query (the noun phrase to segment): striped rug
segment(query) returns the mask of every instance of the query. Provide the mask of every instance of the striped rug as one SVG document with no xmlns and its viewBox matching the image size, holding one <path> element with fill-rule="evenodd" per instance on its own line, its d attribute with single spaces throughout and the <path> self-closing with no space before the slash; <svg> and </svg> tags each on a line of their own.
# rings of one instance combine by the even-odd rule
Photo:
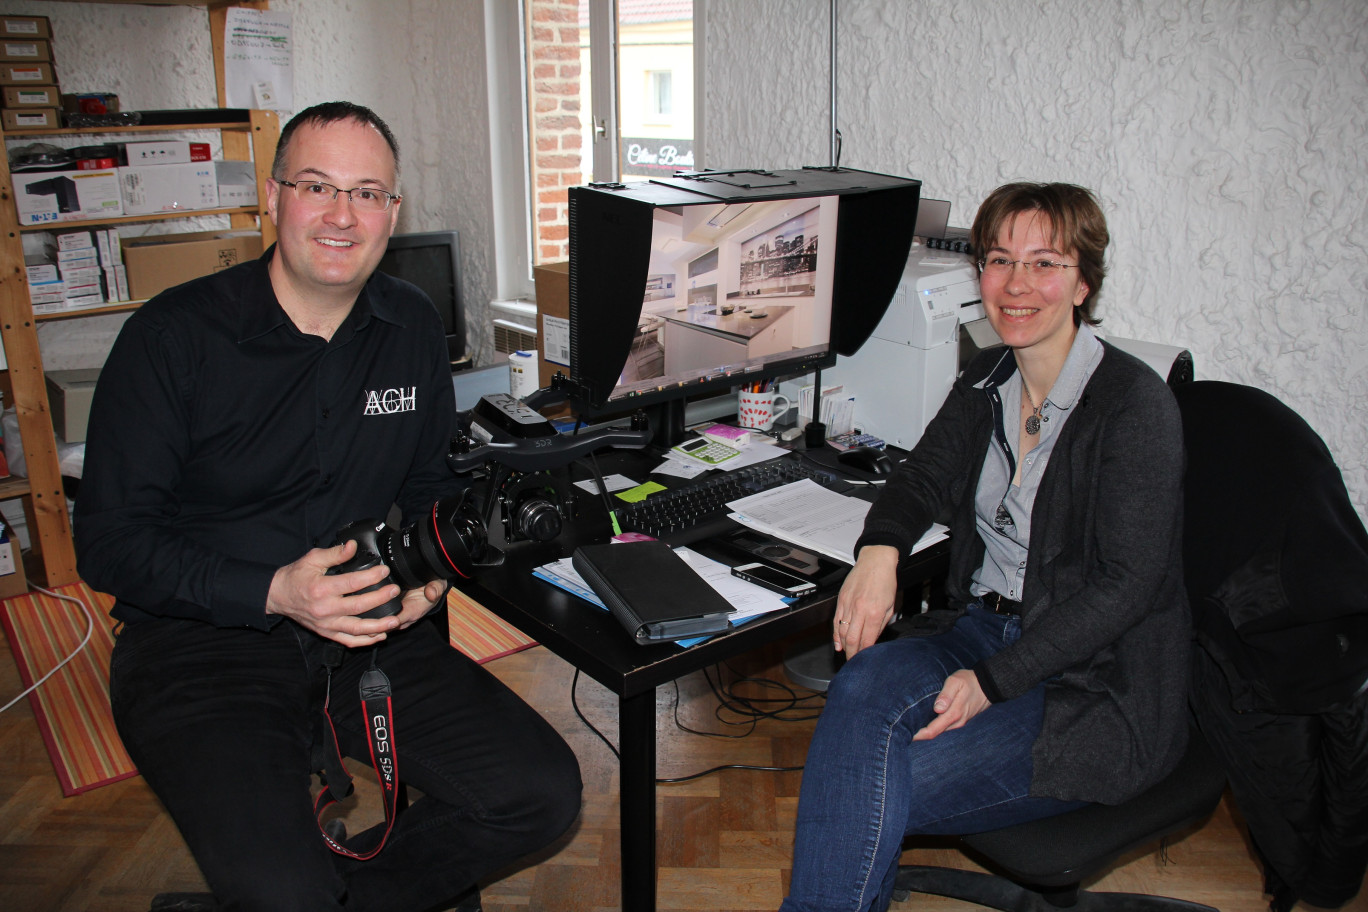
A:
<svg viewBox="0 0 1368 912">
<path fill-rule="evenodd" d="M 113 623 L 108 614 L 114 599 L 79 582 L 56 591 L 87 604 L 95 621 L 89 646 L 28 697 L 64 795 L 70 796 L 134 776 L 137 772 L 119 740 L 111 714 L 108 691 L 109 658 L 113 647 Z M 72 652 L 83 639 L 88 622 L 77 605 L 39 592 L 0 601 L 0 619 L 25 688 L 29 686 Z M 537 644 L 463 594 L 453 589 L 448 598 L 451 645 L 482 664 Z"/>
</svg>

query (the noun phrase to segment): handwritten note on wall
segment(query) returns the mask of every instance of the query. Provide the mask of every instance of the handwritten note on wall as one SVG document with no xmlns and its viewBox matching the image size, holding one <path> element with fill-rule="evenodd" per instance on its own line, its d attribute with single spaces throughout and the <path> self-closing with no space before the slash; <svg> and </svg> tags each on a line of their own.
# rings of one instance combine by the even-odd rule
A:
<svg viewBox="0 0 1368 912">
<path fill-rule="evenodd" d="M 226 106 L 233 108 L 252 108 L 285 111 L 293 111 L 292 18 L 290 13 L 272 12 L 231 6 L 227 11 L 224 46 L 224 65 Z"/>
</svg>

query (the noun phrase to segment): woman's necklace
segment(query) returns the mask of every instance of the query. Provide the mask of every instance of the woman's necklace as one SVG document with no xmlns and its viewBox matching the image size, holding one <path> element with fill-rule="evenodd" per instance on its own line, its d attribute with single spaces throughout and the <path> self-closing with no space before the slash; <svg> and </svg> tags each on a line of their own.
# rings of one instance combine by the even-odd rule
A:
<svg viewBox="0 0 1368 912">
<path fill-rule="evenodd" d="M 1032 409 L 1032 414 L 1027 417 L 1025 421 L 1025 430 L 1028 435 L 1034 436 L 1038 434 L 1041 426 L 1040 407 L 1036 406 L 1030 392 L 1028 385 L 1023 377 L 1022 382 L 1022 388 Z"/>
</svg>

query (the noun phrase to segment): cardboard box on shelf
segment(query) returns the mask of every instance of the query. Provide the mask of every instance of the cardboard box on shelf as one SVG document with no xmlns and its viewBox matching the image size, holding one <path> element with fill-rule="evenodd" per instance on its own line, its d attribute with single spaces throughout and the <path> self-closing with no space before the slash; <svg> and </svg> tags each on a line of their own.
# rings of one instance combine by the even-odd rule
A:
<svg viewBox="0 0 1368 912">
<path fill-rule="evenodd" d="M 56 246 L 59 253 L 92 249 L 96 247 L 91 231 L 87 229 L 67 232 L 56 233 Z"/>
<path fill-rule="evenodd" d="M 117 169 L 125 215 L 141 215 L 172 211 L 210 209 L 218 207 L 217 181 L 212 161 L 180 164 L 163 164 L 131 166 Z"/>
<path fill-rule="evenodd" d="M 0 36 L 0 61 L 11 62 L 48 62 L 52 61 L 50 42 L 46 39 L 15 38 L 7 36 Z"/>
<path fill-rule="evenodd" d="M 125 267 L 121 265 L 103 266 L 107 296 L 111 302 L 127 301 L 129 297 Z"/>
<path fill-rule="evenodd" d="M 56 85 L 36 86 L 18 86 L 12 85 L 3 87 L 3 106 L 7 108 L 60 108 L 60 95 Z"/>
<path fill-rule="evenodd" d="M 97 93 L 65 93 L 60 96 L 60 106 L 64 113 L 73 114 L 99 114 L 116 113 L 120 111 L 119 96 L 113 93 L 99 92 Z"/>
<path fill-rule="evenodd" d="M 208 143 L 181 141 L 155 141 L 153 142 L 128 142 L 122 144 L 125 154 L 125 163 L 130 166 L 158 164 L 184 164 L 209 161 L 211 157 L 211 149 Z"/>
<path fill-rule="evenodd" d="M 55 282 L 48 282 L 29 286 L 30 302 L 35 308 L 39 305 L 51 305 L 60 304 L 66 300 L 66 284 L 60 280 Z"/>
<path fill-rule="evenodd" d="M 128 291 L 132 300 L 148 299 L 165 289 L 219 271 L 260 256 L 263 250 L 260 232 L 228 231 L 207 231 L 184 234 L 122 239 L 122 253 L 127 275 Z"/>
<path fill-rule="evenodd" d="M 0 85 L 53 85 L 57 83 L 53 68 L 49 63 L 24 63 L 10 62 L 0 64 Z"/>
<path fill-rule="evenodd" d="M 50 409 L 56 434 L 68 443 L 84 442 L 91 401 L 100 372 L 98 368 L 85 369 L 50 371 L 45 373 Z"/>
<path fill-rule="evenodd" d="M 119 181 L 114 169 L 102 171 L 79 171 L 18 172 L 12 175 L 16 207 L 21 225 L 33 225 L 115 217 L 123 214 Z"/>
<path fill-rule="evenodd" d="M 58 129 L 61 125 L 59 111 L 55 108 L 7 108 L 0 112 L 0 123 L 6 131 L 50 129 Z"/>
<path fill-rule="evenodd" d="M 62 309 L 66 310 L 70 310 L 102 306 L 107 303 L 103 292 L 94 293 L 75 297 L 68 297 L 64 300 Z"/>
<path fill-rule="evenodd" d="M 26 594 L 28 590 L 26 577 L 23 565 L 18 536 L 12 533 L 7 523 L 0 521 L 0 599 Z"/>
<path fill-rule="evenodd" d="M 539 382 L 542 389 L 548 386 L 553 375 L 558 371 L 569 373 L 568 365 L 547 359 L 548 339 L 554 340 L 566 336 L 569 316 L 569 261 L 562 261 L 533 268 L 538 317 Z M 560 359 L 557 353 L 551 352 L 553 358 Z"/>
<path fill-rule="evenodd" d="M 230 161 L 220 160 L 214 162 L 219 198 L 220 207 L 245 206 L 256 206 L 258 202 L 258 193 L 254 163 L 249 161 Z"/>
<path fill-rule="evenodd" d="M 53 283 L 59 281 L 57 265 L 37 257 L 25 257 L 27 281 L 30 286 L 40 285 L 46 283 Z"/>
<path fill-rule="evenodd" d="M 0 17 L 0 36 L 7 38 L 39 38 L 48 39 L 52 38 L 52 33 L 49 19 L 45 16 L 29 16 L 8 15 Z"/>
</svg>

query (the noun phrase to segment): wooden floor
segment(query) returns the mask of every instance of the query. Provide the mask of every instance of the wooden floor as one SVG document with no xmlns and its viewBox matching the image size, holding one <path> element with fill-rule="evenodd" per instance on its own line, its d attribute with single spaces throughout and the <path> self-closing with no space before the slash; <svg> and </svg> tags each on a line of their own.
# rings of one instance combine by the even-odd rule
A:
<svg viewBox="0 0 1368 912">
<path fill-rule="evenodd" d="M 157 892 L 204 890 L 203 880 L 176 830 L 140 777 L 63 799 L 27 701 L 0 715 L 0 910 L 10 912 L 144 912 Z M 659 909 L 719 912 L 774 912 L 782 898 L 789 873 L 793 822 L 801 774 L 795 772 L 726 771 L 682 784 L 658 787 Z M 489 667 L 557 726 L 578 753 L 585 782 L 584 812 L 573 830 L 529 865 L 485 884 L 483 893 L 486 912 L 608 912 L 619 909 L 617 770 L 612 754 L 575 716 L 570 700 L 573 669 L 540 647 L 493 662 Z M 1260 892 L 1260 875 L 1227 803 L 1207 825 L 1170 846 L 1163 865 L 1155 852 L 1134 857 L 1099 881 L 1098 888 L 1175 895 L 1229 912 L 1261 912 L 1268 907 Z M 725 763 L 794 767 L 802 762 L 814 722 L 763 720 L 747 738 L 724 740 L 686 733 L 674 727 L 675 690 L 665 686 L 659 690 L 659 776 L 677 777 Z M 713 731 L 726 730 L 714 717 L 716 702 L 702 674 L 681 681 L 679 718 L 689 727 Z M 615 697 L 582 676 L 576 693 L 583 713 L 615 743 Z M 753 655 L 721 672 L 728 682 L 744 673 L 784 681 L 778 648 Z M 0 647 L 0 705 L 20 689 L 18 677 L 6 643 Z M 958 851 L 925 849 L 908 852 L 906 860 L 972 868 Z M 975 906 L 916 896 L 893 910 L 961 910 Z M 371 793 L 354 812 L 358 824 L 377 810 L 368 804 Z M 1345 909 L 1368 912 L 1368 903 L 1362 895 Z M 760 689 L 742 684 L 739 691 L 762 697 Z"/>
</svg>

